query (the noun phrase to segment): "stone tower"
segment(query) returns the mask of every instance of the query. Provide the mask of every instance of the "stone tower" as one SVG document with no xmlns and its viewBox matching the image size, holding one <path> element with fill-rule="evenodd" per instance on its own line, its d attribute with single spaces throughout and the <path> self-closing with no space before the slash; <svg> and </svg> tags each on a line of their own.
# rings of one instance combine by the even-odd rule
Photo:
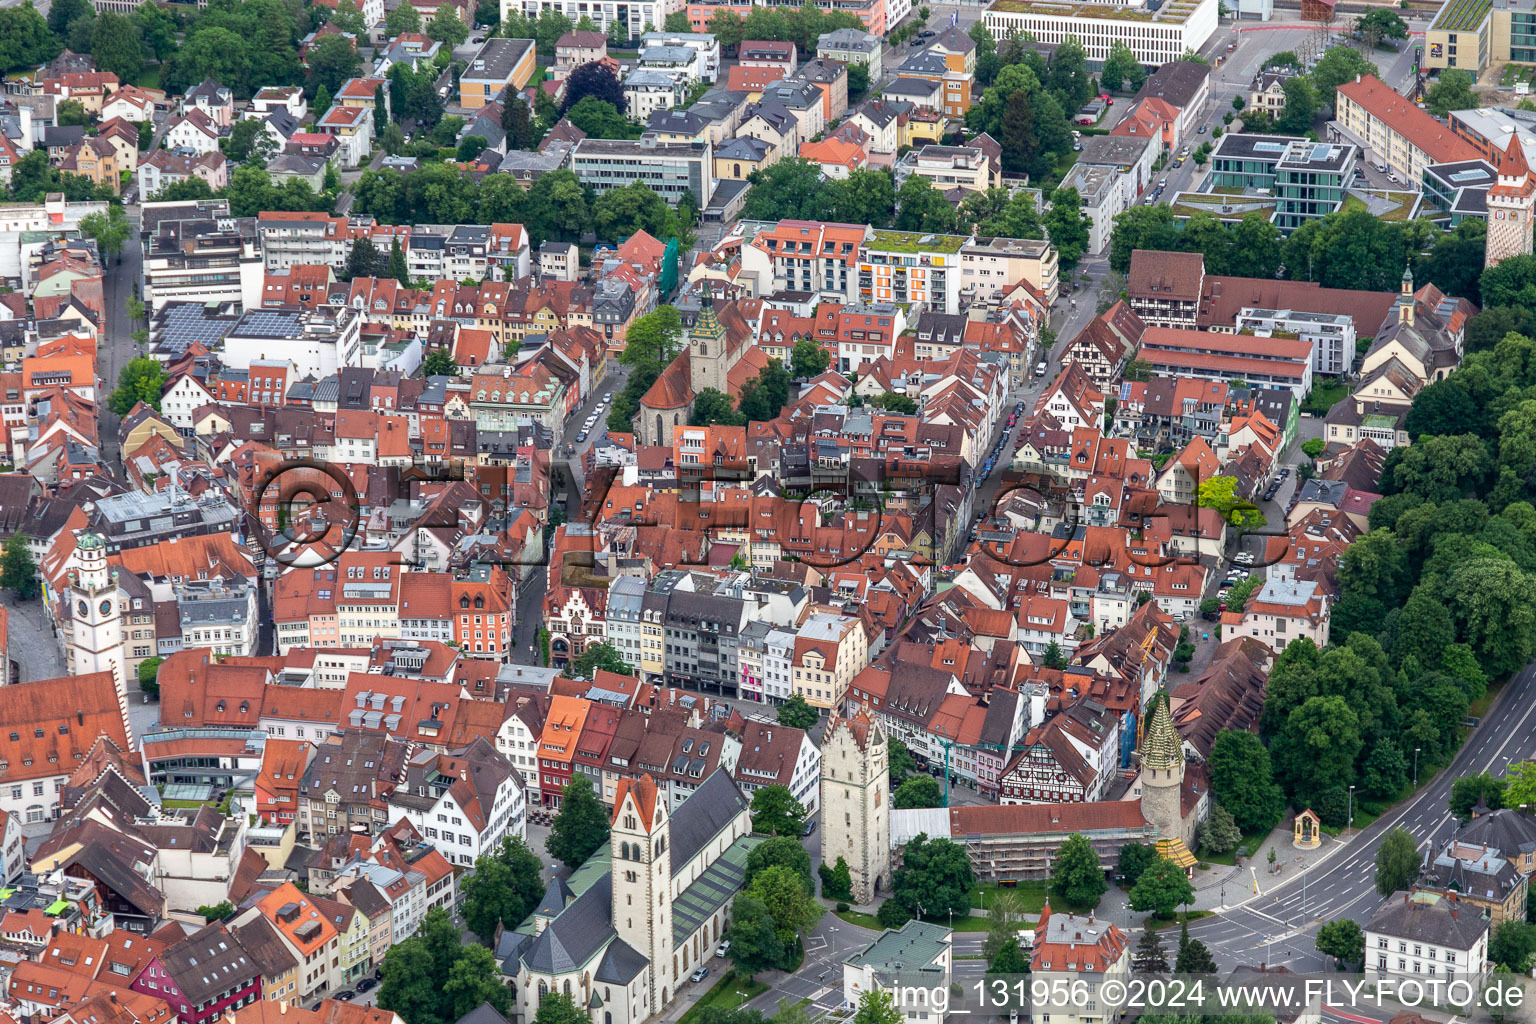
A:
<svg viewBox="0 0 1536 1024">
<path fill-rule="evenodd" d="M 1185 760 L 1182 748 L 1182 741 L 1172 723 L 1167 694 L 1160 693 L 1153 698 L 1154 708 L 1142 742 L 1141 758 L 1142 774 L 1141 806 L 1144 817 L 1158 829 L 1159 844 L 1172 841 L 1188 845 L 1181 805 L 1181 792 L 1185 774 Z"/>
<path fill-rule="evenodd" d="M 728 394 L 728 374 L 732 364 L 727 351 L 730 339 L 716 312 L 714 300 L 707 295 L 703 298 L 701 309 L 688 332 L 690 378 L 691 389 L 695 395 L 705 388 L 712 388 Z"/>
<path fill-rule="evenodd" d="M 1485 267 L 1491 267 L 1507 257 L 1533 253 L 1533 216 L 1536 212 L 1536 187 L 1518 135 L 1511 137 L 1510 144 L 1498 171 L 1496 184 L 1487 191 L 1487 233 Z"/>
<path fill-rule="evenodd" d="M 831 867 L 841 855 L 849 867 L 854 901 L 869 904 L 881 888 L 889 886 L 891 858 L 890 839 L 890 803 L 887 737 L 880 725 L 862 711 L 847 719 L 831 718 L 822 750 L 821 797 L 823 825 L 822 860 Z"/>
<path fill-rule="evenodd" d="M 115 571 L 108 568 L 104 541 L 100 535 L 87 531 L 78 535 L 77 546 L 79 569 L 72 573 L 68 597 L 71 603 L 70 627 L 74 675 L 102 672 L 112 673 L 125 723 L 127 719 L 127 694 L 124 670 L 120 596 Z"/>
<path fill-rule="evenodd" d="M 672 962 L 673 953 L 670 884 L 669 820 L 665 800 L 651 776 L 645 775 L 638 779 L 621 779 L 616 792 L 610 838 L 612 862 L 612 917 L 617 936 L 649 960 L 646 1017 L 659 1012 L 670 1000 L 677 987 Z"/>
</svg>

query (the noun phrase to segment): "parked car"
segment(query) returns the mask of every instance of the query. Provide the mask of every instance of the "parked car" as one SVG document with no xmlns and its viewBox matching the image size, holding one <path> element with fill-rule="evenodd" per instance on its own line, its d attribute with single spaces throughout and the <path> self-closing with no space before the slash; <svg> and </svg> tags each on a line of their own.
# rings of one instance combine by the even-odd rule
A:
<svg viewBox="0 0 1536 1024">
<path fill-rule="evenodd" d="M 1198 134 L 1203 135 L 1207 133 L 1209 125 L 1202 124 L 1198 130 Z"/>
<path fill-rule="evenodd" d="M 806 822 L 802 832 L 802 836 L 810 836 L 815 830 L 817 826 L 817 822 L 813 819 Z"/>
<path fill-rule="evenodd" d="M 369 991 L 376 986 L 377 982 L 371 978 L 363 978 L 356 984 L 356 991 L 361 994 Z"/>
<path fill-rule="evenodd" d="M 333 998 L 340 1001 L 349 1001 L 356 997 L 356 992 L 350 990 L 346 990 L 336 994 Z"/>
<path fill-rule="evenodd" d="M 585 442 L 588 437 L 588 430 L 583 430 L 577 434 L 577 443 Z"/>
<path fill-rule="evenodd" d="M 723 958 L 727 955 L 731 945 L 730 941 L 724 941 L 717 946 L 715 950 L 715 956 L 718 958 Z"/>
<path fill-rule="evenodd" d="M 696 983 L 701 981 L 710 974 L 709 968 L 699 967 L 690 975 L 690 981 Z"/>
</svg>

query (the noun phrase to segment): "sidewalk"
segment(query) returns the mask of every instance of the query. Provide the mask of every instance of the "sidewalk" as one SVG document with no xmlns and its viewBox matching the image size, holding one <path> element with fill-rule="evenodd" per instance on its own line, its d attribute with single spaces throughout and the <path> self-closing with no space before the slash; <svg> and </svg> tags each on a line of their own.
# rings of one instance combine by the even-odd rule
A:
<svg viewBox="0 0 1536 1024">
<path fill-rule="evenodd" d="M 1213 911 L 1231 908 L 1250 901 L 1307 870 L 1315 868 L 1349 845 L 1349 839 L 1322 834 L 1322 843 L 1315 849 L 1297 849 L 1293 844 L 1293 835 L 1288 821 L 1284 821 L 1269 834 L 1251 858 L 1240 858 L 1237 866 L 1211 864 L 1209 870 L 1196 869 L 1193 881 L 1197 893 L 1192 909 Z M 1275 855 L 1274 865 L 1268 862 L 1271 850 Z"/>
</svg>

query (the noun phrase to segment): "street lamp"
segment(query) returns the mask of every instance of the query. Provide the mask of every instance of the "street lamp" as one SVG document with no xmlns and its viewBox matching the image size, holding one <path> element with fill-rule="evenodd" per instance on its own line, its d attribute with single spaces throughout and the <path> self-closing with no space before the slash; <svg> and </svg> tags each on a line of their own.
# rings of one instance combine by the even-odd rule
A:
<svg viewBox="0 0 1536 1024">
<path fill-rule="evenodd" d="M 1346 831 L 1352 827 L 1352 805 L 1353 793 L 1356 785 L 1352 784 L 1349 787 L 1349 796 Z"/>
<path fill-rule="evenodd" d="M 1414 788 L 1417 788 L 1417 763 L 1419 754 L 1421 748 L 1416 747 L 1414 751 L 1414 758 L 1413 781 Z"/>
</svg>

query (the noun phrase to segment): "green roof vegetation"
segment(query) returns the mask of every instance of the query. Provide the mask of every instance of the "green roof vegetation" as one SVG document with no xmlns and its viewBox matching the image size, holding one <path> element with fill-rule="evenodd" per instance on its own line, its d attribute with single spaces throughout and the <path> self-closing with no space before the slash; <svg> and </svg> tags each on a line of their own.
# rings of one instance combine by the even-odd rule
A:
<svg viewBox="0 0 1536 1024">
<path fill-rule="evenodd" d="M 1442 7 L 1439 14 L 1430 27 L 1430 31 L 1445 31 L 1454 32 L 1475 30 L 1487 16 L 1492 6 L 1492 0 L 1451 0 Z"/>
<path fill-rule="evenodd" d="M 1386 221 L 1403 221 L 1409 219 L 1420 198 L 1417 193 L 1404 191 L 1382 190 L 1352 190 L 1346 193 L 1344 208 L 1364 208 L 1379 220 Z M 1368 197 L 1369 203 L 1360 197 Z"/>
<path fill-rule="evenodd" d="M 888 230 L 876 230 L 867 248 L 878 251 L 909 253 L 930 252 L 958 253 L 967 240 L 967 236 Z"/>
<path fill-rule="evenodd" d="M 1171 203 L 1171 209 L 1176 217 L 1188 217 L 1197 212 L 1211 213 L 1221 219 L 1240 220 L 1249 213 L 1257 212 L 1272 213 L 1278 203 L 1274 197 L 1252 196 L 1237 196 L 1225 194 L 1191 193 L 1179 193 Z"/>
</svg>

